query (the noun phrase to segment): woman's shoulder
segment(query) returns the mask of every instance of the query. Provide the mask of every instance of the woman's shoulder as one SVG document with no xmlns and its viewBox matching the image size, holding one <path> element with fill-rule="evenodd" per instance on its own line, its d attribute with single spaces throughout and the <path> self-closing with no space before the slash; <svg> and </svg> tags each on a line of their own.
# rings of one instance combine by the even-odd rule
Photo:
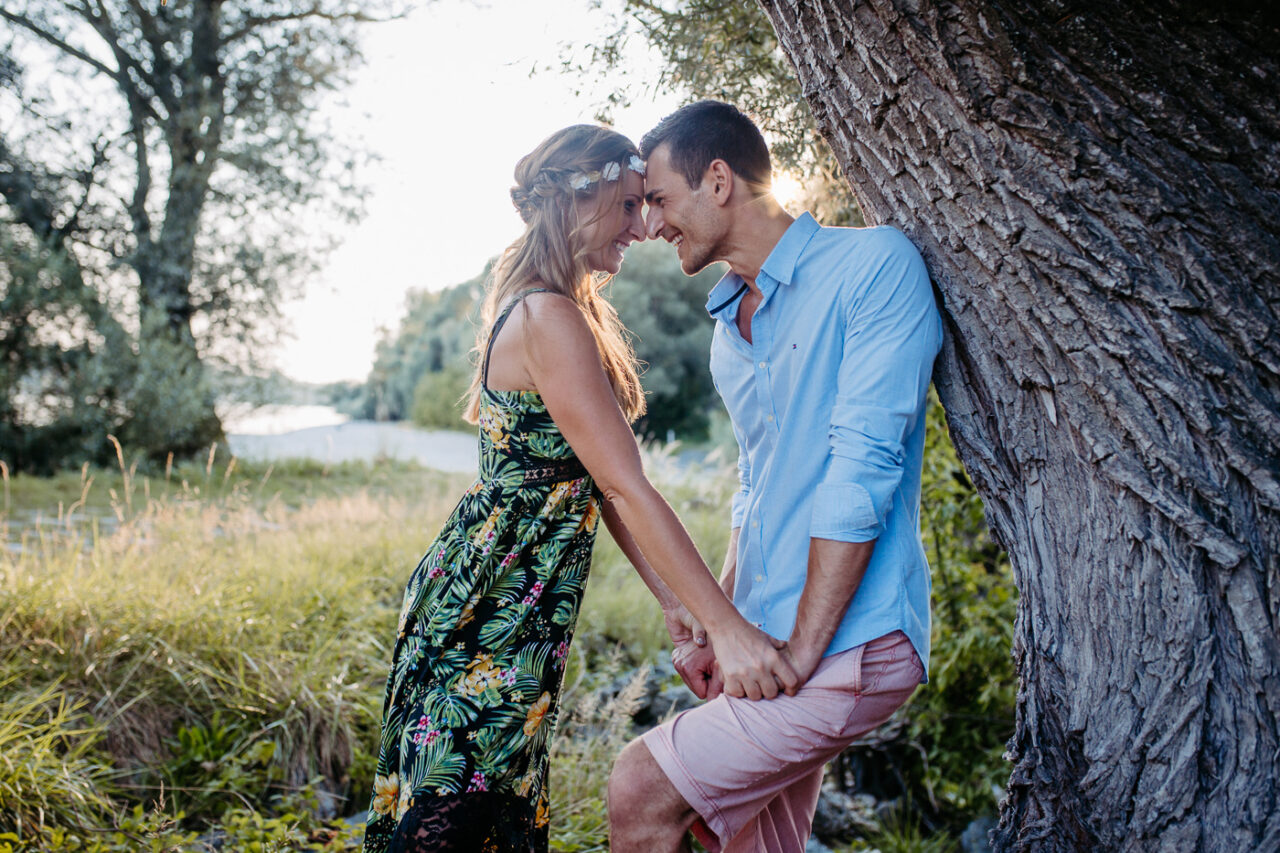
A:
<svg viewBox="0 0 1280 853">
<path fill-rule="evenodd" d="M 527 292 L 523 299 L 525 310 L 516 313 L 523 316 L 519 317 L 520 334 L 533 348 L 533 352 L 557 352 L 583 355 L 596 352 L 597 347 L 594 335 L 583 311 L 573 299 L 560 293 L 549 291 Z"/>
<path fill-rule="evenodd" d="M 528 310 L 528 317 L 536 324 L 548 323 L 553 324 L 572 324 L 581 323 L 585 325 L 585 318 L 580 307 L 573 299 L 557 291 L 535 284 L 523 291 L 523 302 Z"/>
</svg>

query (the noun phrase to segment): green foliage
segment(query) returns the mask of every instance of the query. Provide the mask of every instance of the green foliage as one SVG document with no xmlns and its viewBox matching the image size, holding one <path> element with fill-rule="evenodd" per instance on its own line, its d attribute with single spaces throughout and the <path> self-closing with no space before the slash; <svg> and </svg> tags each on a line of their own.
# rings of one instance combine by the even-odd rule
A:
<svg viewBox="0 0 1280 853">
<path fill-rule="evenodd" d="M 641 435 L 664 438 L 670 430 L 683 438 L 698 440 L 707 437 L 710 412 L 719 408 L 709 374 L 707 355 L 713 327 L 705 311 L 706 296 L 719 276 L 713 269 L 690 278 L 682 274 L 674 251 L 666 244 L 640 243 L 629 249 L 622 271 L 607 285 L 607 294 L 633 338 L 637 356 L 646 365 L 643 380 L 651 411 L 635 427 Z M 462 398 L 471 382 L 479 307 L 488 270 L 479 277 L 436 292 L 415 291 L 408 299 L 407 310 L 396 332 L 384 335 L 368 380 L 359 393 L 343 392 L 334 402 L 352 416 L 385 420 L 411 419 L 420 426 L 471 430 L 461 418 Z"/>
<path fill-rule="evenodd" d="M 255 740 L 252 732 L 246 730 L 244 718 L 228 719 L 224 711 L 216 709 L 210 722 L 179 726 L 175 737 L 166 740 L 169 756 L 157 770 L 175 806 L 191 813 L 220 816 L 243 802 L 260 802 L 267 799 L 270 791 L 284 783 L 283 769 L 272 761 L 278 745 L 271 740 Z"/>
<path fill-rule="evenodd" d="M 580 82 L 581 89 L 591 89 L 593 80 L 606 79 L 611 84 L 599 109 L 599 118 L 608 121 L 614 108 L 653 91 L 680 92 L 690 100 L 713 98 L 736 104 L 754 119 L 768 139 L 776 168 L 795 175 L 804 188 L 799 201 L 828 225 L 862 224 L 862 217 L 827 145 L 820 136 L 793 69 L 781 49 L 767 16 L 755 0 L 689 0 L 660 4 L 644 0 L 627 0 L 613 13 L 607 30 L 571 53 L 559 70 Z M 642 79 L 629 78 L 625 59 L 629 42 L 637 37 L 654 49 L 665 62 L 660 69 L 644 66 Z"/>
<path fill-rule="evenodd" d="M 27 839 L 44 827 L 61 824 L 94 823 L 109 813 L 111 769 L 96 752 L 100 730 L 82 720 L 82 708 L 69 705 L 55 682 L 34 693 L 24 689 L 15 670 L 16 661 L 11 657 L 1 671 L 13 673 L 0 682 L 0 781 L 0 851 L 5 833 Z"/>
<path fill-rule="evenodd" d="M 1011 650 L 1017 593 L 1007 557 L 989 538 L 980 500 L 949 440 L 942 408 L 932 397 L 929 410 L 930 445 L 926 454 L 922 498 L 922 532 L 932 571 L 934 623 L 930 683 L 917 692 L 908 709 L 908 738 L 921 749 L 904 757 L 920 808 L 957 827 L 985 811 L 995 811 L 995 788 L 1007 778 L 1008 767 L 1003 758 L 1004 744 L 1013 733 L 1016 680 Z"/>
<path fill-rule="evenodd" d="M 396 0 L 371 0 L 357 8 L 332 0 L 321 0 L 296 13 L 271 0 L 227 4 L 203 0 L 167 4 L 103 3 L 94 7 L 16 0 L 6 5 L 5 69 L 0 76 L 0 109 L 7 121 L 0 143 L 0 258 L 0 456 L 10 468 L 39 471 L 109 461 L 108 433 L 149 457 L 191 453 L 222 436 L 206 368 L 213 364 L 252 365 L 275 335 L 281 301 L 298 289 L 334 243 L 333 232 L 296 226 L 299 221 L 343 222 L 357 214 L 364 194 L 353 176 L 359 158 L 351 143 L 316 116 L 322 94 L 346 84 L 359 61 L 358 25 L 395 9 Z"/>
<path fill-rule="evenodd" d="M 13 849 L 80 850 L 192 849 L 179 841 L 216 823 L 233 850 L 355 849 L 359 830 L 320 820 L 320 799 L 352 812 L 367 798 L 378 727 L 387 656 L 403 578 L 425 544 L 422 528 L 439 525 L 467 478 L 427 473 L 409 466 L 327 466 L 297 463 L 274 468 L 211 463 L 178 467 L 162 482 L 124 471 L 86 471 L 47 480 L 19 476 L 6 484 L 5 518 L 28 518 L 41 505 L 57 523 L 28 528 L 0 556 L 0 684 L 22 684 L 24 693 L 0 695 L 0 831 L 20 836 Z M 16 814 L 22 826 L 3 823 Z"/>
<path fill-rule="evenodd" d="M 961 847 L 956 840 L 944 833 L 929 834 L 921 829 L 919 817 L 907 809 L 900 807 L 892 811 L 883 822 L 879 830 L 870 834 L 864 839 L 845 848 L 839 848 L 838 853 L 860 853 L 864 851 L 878 853 L 959 853 Z"/>
<path fill-rule="evenodd" d="M 440 370 L 423 373 L 414 390 L 412 413 L 412 421 L 419 426 L 438 429 L 467 430 L 473 429 L 462 417 L 473 373 L 470 365 L 453 363 Z"/>
</svg>

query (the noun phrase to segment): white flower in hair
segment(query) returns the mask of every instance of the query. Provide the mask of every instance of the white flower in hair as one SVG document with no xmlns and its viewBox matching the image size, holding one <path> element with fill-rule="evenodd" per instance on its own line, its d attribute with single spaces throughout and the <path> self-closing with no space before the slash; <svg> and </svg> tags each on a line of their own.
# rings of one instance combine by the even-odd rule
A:
<svg viewBox="0 0 1280 853">
<path fill-rule="evenodd" d="M 605 181 L 612 182 L 618 180 L 621 174 L 621 164 L 617 162 L 608 162 L 602 168 L 601 173 L 602 177 Z"/>
<path fill-rule="evenodd" d="M 572 189 L 576 191 L 585 190 L 601 176 L 597 170 L 590 173 L 577 173 L 571 176 L 569 180 L 569 184 Z"/>
<path fill-rule="evenodd" d="M 639 156 L 632 154 L 627 167 L 631 170 L 643 176 L 646 174 L 646 166 L 644 161 Z"/>
</svg>

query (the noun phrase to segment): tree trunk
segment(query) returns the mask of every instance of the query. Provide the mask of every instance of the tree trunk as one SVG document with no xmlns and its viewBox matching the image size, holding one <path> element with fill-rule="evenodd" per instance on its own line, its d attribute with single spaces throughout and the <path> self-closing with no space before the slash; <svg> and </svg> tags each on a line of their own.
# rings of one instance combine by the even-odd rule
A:
<svg viewBox="0 0 1280 853">
<path fill-rule="evenodd" d="M 935 376 L 957 448 L 985 502 L 993 533 L 1009 553 L 1021 596 L 1014 651 L 1020 678 L 1012 773 L 994 841 L 999 850 L 1280 850 L 1280 339 L 1280 23 L 1264 4 L 1168 2 L 761 0 L 869 222 L 900 226 L 922 250 L 942 296 L 948 336 Z"/>
</svg>

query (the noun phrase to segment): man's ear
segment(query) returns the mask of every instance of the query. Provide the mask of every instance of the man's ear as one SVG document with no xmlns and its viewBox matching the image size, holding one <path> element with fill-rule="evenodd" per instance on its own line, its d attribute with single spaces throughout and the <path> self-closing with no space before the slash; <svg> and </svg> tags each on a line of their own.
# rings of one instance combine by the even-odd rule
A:
<svg viewBox="0 0 1280 853">
<path fill-rule="evenodd" d="M 723 206 L 728 203 L 733 194 L 736 177 L 731 167 L 722 159 L 714 159 L 708 166 L 703 178 L 704 182 L 708 182 L 712 197 L 719 206 Z"/>
</svg>

